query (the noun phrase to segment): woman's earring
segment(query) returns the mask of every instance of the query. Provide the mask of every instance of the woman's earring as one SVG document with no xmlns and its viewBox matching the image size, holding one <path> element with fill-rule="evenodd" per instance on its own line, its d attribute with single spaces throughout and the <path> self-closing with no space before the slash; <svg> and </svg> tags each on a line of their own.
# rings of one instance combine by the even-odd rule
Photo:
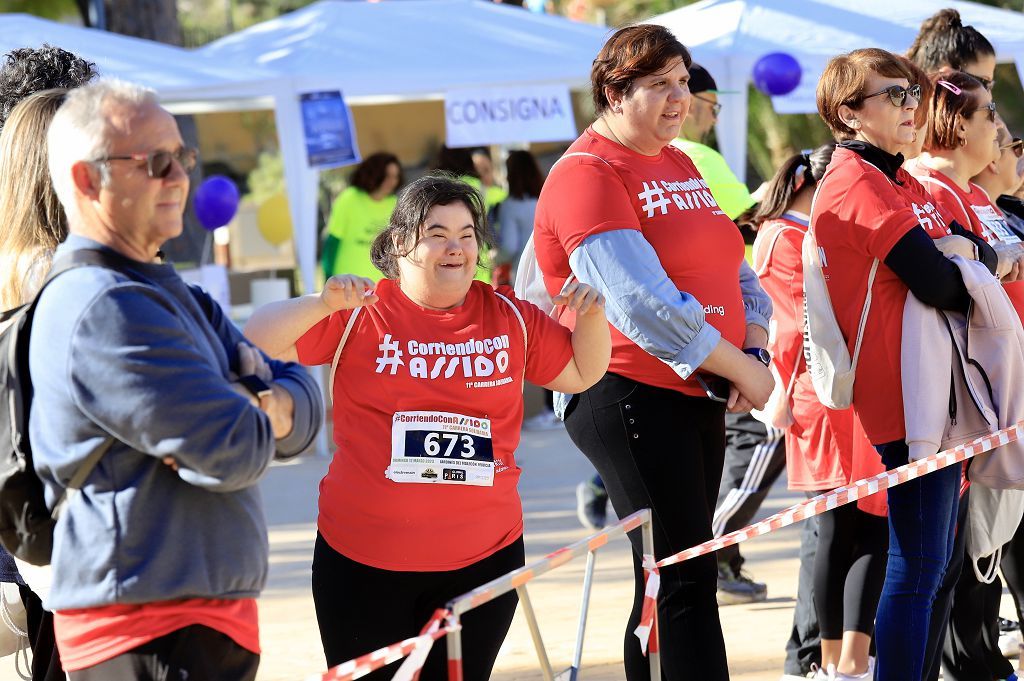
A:
<svg viewBox="0 0 1024 681">
<path fill-rule="evenodd" d="M 859 129 L 860 125 L 860 121 L 856 119 L 852 119 L 849 124 L 851 128 L 855 129 Z"/>
</svg>

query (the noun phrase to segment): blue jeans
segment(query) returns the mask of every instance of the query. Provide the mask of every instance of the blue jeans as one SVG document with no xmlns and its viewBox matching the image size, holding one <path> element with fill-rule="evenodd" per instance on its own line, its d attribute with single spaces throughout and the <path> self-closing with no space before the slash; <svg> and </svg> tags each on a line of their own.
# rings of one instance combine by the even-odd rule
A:
<svg viewBox="0 0 1024 681">
<path fill-rule="evenodd" d="M 933 602 L 952 554 L 956 525 L 961 466 L 953 465 L 888 490 L 889 518 L 889 557 L 883 590 L 876 618 L 876 644 L 877 652 L 876 681 L 916 681 L 922 678 Z M 876 447 L 889 471 L 908 462 L 908 448 L 904 441 L 895 441 Z"/>
</svg>

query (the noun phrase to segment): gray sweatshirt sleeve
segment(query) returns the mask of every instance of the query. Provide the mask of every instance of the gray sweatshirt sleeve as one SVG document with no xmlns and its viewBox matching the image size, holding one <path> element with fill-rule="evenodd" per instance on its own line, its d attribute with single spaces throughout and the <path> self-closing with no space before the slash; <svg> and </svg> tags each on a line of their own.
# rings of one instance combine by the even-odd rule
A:
<svg viewBox="0 0 1024 681">
<path fill-rule="evenodd" d="M 740 285 L 746 316 L 746 323 L 759 326 L 769 332 L 769 322 L 773 313 L 772 301 L 760 285 L 758 276 L 745 260 L 741 263 L 740 272 Z"/>
<path fill-rule="evenodd" d="M 606 315 L 613 326 L 644 350 L 669 365 L 681 378 L 686 379 L 704 362 L 721 338 L 719 331 L 705 321 L 702 304 L 687 292 L 676 290 L 660 262 L 654 249 L 638 230 L 623 229 L 605 232 L 588 237 L 569 257 L 571 270 L 580 281 L 596 288 L 606 297 Z"/>
<path fill-rule="evenodd" d="M 74 328 L 69 361 L 71 399 L 90 420 L 136 451 L 159 458 L 171 456 L 178 462 L 181 480 L 214 491 L 229 492 L 253 486 L 264 473 L 276 448 L 268 417 L 232 388 L 214 360 L 203 354 L 169 302 L 150 287 L 133 283 L 113 287 L 93 301 Z"/>
</svg>

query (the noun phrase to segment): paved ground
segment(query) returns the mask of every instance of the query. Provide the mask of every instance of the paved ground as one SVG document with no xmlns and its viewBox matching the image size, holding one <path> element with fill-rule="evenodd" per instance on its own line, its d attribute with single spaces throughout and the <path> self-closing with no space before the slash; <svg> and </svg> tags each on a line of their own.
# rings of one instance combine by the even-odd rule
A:
<svg viewBox="0 0 1024 681">
<path fill-rule="evenodd" d="M 298 681 L 324 668 L 309 587 L 309 572 L 315 528 L 317 483 L 326 469 L 327 459 L 309 456 L 298 463 L 273 468 L 262 485 L 271 528 L 271 581 L 260 602 L 263 654 L 260 681 Z M 755 577 L 769 584 L 769 599 L 761 604 L 724 607 L 721 611 L 734 681 L 775 681 L 781 673 L 784 643 L 789 633 L 796 586 L 799 526 L 747 542 L 743 548 Z M 523 470 L 520 491 L 525 503 L 527 562 L 587 536 L 575 519 L 574 485 L 589 473 L 589 463 L 574 449 L 564 431 L 525 434 L 517 457 Z M 621 654 L 623 625 L 631 603 L 632 574 L 626 542 L 619 540 L 600 550 L 583 655 L 583 678 L 604 681 L 622 680 Z M 556 670 L 568 667 L 572 658 L 585 560 L 579 559 L 530 584 L 529 589 L 549 655 Z M 493 679 L 500 681 L 540 680 L 541 676 L 529 632 L 520 610 L 500 654 Z M 778 484 L 762 510 L 762 515 L 773 513 L 803 498 L 786 490 L 783 481 Z M 1004 599 L 1004 614 L 1013 612 L 1007 595 Z"/>
</svg>

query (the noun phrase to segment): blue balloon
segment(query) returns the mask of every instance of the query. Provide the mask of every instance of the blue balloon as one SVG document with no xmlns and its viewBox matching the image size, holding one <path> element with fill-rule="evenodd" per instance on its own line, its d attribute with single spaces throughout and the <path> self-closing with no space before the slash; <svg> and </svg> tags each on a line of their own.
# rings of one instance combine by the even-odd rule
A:
<svg viewBox="0 0 1024 681">
<path fill-rule="evenodd" d="M 791 55 L 781 52 L 765 54 L 755 64 L 753 70 L 753 79 L 756 87 L 762 92 L 770 96 L 784 95 L 791 92 L 799 85 L 801 78 L 801 68 L 797 60 Z"/>
<path fill-rule="evenodd" d="M 195 191 L 193 202 L 195 214 L 199 221 L 206 230 L 212 231 L 229 223 L 237 211 L 240 195 L 236 184 L 230 179 L 224 176 L 214 175 L 206 178 Z"/>
</svg>

